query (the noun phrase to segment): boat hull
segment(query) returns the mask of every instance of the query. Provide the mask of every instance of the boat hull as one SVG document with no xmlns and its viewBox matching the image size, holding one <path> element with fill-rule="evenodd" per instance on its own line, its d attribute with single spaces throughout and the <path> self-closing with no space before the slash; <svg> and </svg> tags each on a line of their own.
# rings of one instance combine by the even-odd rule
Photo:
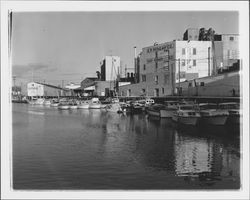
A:
<svg viewBox="0 0 250 200">
<path fill-rule="evenodd" d="M 89 107 L 89 109 L 100 109 L 101 107 L 101 105 L 99 104 L 90 104 Z"/>
<path fill-rule="evenodd" d="M 201 118 L 202 122 L 207 124 L 214 125 L 225 125 L 226 122 L 228 117 L 227 115 L 217 115 L 213 116 L 202 116 Z"/>
<path fill-rule="evenodd" d="M 172 118 L 172 117 L 174 113 L 174 111 L 166 110 L 160 110 L 160 117 L 163 118 Z"/>
<path fill-rule="evenodd" d="M 77 109 L 79 107 L 76 105 L 72 105 L 74 106 L 69 106 L 70 109 Z"/>
<path fill-rule="evenodd" d="M 53 103 L 49 106 L 54 107 L 58 107 L 59 105 L 59 103 Z"/>
<path fill-rule="evenodd" d="M 69 106 L 68 106 L 64 105 L 66 106 L 58 106 L 58 109 L 63 110 L 68 110 L 69 108 Z"/>
<path fill-rule="evenodd" d="M 241 119 L 240 115 L 229 115 L 228 120 L 227 118 L 227 123 L 230 124 L 239 125 L 240 123 L 240 117 Z"/>
<path fill-rule="evenodd" d="M 156 110 L 148 109 L 147 110 L 148 115 L 153 116 L 161 117 L 160 116 L 160 112 Z"/>
<path fill-rule="evenodd" d="M 187 116 L 183 116 L 173 115 L 172 117 L 173 121 L 174 121 L 181 124 L 188 125 L 193 125 L 193 126 L 197 125 L 200 117 L 191 116 L 193 117 Z"/>
<path fill-rule="evenodd" d="M 81 105 L 76 106 L 80 109 L 89 109 L 89 104 L 84 104 L 86 105 L 83 104 Z"/>
</svg>

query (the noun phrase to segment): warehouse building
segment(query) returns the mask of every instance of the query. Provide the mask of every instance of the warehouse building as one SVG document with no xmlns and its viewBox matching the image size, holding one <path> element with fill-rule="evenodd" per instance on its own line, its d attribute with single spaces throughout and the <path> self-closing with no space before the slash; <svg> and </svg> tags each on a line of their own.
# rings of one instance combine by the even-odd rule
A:
<svg viewBox="0 0 250 200">
<path fill-rule="evenodd" d="M 27 96 L 30 97 L 51 97 L 66 96 L 70 96 L 71 94 L 70 90 L 64 89 L 60 87 L 48 84 L 35 82 L 31 82 L 27 84 Z"/>
</svg>

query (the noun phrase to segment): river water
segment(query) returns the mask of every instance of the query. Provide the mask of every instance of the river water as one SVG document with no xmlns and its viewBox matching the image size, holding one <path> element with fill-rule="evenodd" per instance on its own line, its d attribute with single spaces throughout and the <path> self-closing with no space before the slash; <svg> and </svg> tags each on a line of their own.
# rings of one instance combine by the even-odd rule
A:
<svg viewBox="0 0 250 200">
<path fill-rule="evenodd" d="M 98 110 L 60 110 L 54 108 L 24 104 L 13 104 L 13 188 L 29 190 L 34 189 L 110 189 L 184 189 L 240 189 L 240 132 L 238 127 L 182 127 L 178 126 L 170 120 L 164 119 L 151 118 L 144 114 L 130 115 L 125 115 Z"/>
</svg>

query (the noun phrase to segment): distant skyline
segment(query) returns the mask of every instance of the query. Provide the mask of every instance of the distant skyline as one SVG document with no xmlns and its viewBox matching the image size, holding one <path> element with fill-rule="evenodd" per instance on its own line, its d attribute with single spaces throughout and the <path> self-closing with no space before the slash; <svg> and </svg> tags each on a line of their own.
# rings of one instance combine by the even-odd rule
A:
<svg viewBox="0 0 250 200">
<path fill-rule="evenodd" d="M 182 39 L 184 31 L 188 28 L 213 28 L 217 34 L 239 34 L 239 19 L 238 12 L 228 11 L 214 12 L 208 11 L 204 12 L 190 11 L 171 11 L 157 12 L 152 12 L 28 12 L 13 12 L 13 18 L 12 41 L 12 73 L 16 78 L 16 85 L 25 84 L 32 80 L 32 73 L 35 81 L 44 81 L 50 84 L 57 85 L 66 84 L 71 82 L 78 83 L 85 78 L 91 76 L 96 76 L 96 71 L 100 69 L 100 64 L 106 55 L 111 55 L 120 56 L 123 68 L 128 67 L 133 67 L 134 51 L 134 46 L 137 46 L 137 54 L 139 54 L 142 48 L 151 45 L 155 42 L 161 43 L 171 41 L 177 39 Z"/>
</svg>

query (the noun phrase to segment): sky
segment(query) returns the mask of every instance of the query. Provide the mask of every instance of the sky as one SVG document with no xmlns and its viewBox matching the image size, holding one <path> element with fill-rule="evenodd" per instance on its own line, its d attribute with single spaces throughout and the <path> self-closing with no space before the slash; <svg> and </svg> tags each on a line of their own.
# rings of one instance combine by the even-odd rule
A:
<svg viewBox="0 0 250 200">
<path fill-rule="evenodd" d="M 168 11 L 160 12 L 152 12 L 13 12 L 12 39 L 11 43 L 12 51 L 12 75 L 15 76 L 15 84 L 19 86 L 33 80 L 40 81 L 55 85 L 67 84 L 71 82 L 80 83 L 84 78 L 96 76 L 96 71 L 100 69 L 100 64 L 106 55 L 111 55 L 120 56 L 122 67 L 132 68 L 134 57 L 134 46 L 137 46 L 137 53 L 138 55 L 143 47 L 150 46 L 156 42 L 161 43 L 171 41 L 175 39 L 182 39 L 184 31 L 188 28 L 213 28 L 217 34 L 239 34 L 239 17 L 237 12 L 222 11 L 220 12 L 194 12 L 190 11 L 186 12 L 177 11 L 173 12 Z"/>
</svg>

